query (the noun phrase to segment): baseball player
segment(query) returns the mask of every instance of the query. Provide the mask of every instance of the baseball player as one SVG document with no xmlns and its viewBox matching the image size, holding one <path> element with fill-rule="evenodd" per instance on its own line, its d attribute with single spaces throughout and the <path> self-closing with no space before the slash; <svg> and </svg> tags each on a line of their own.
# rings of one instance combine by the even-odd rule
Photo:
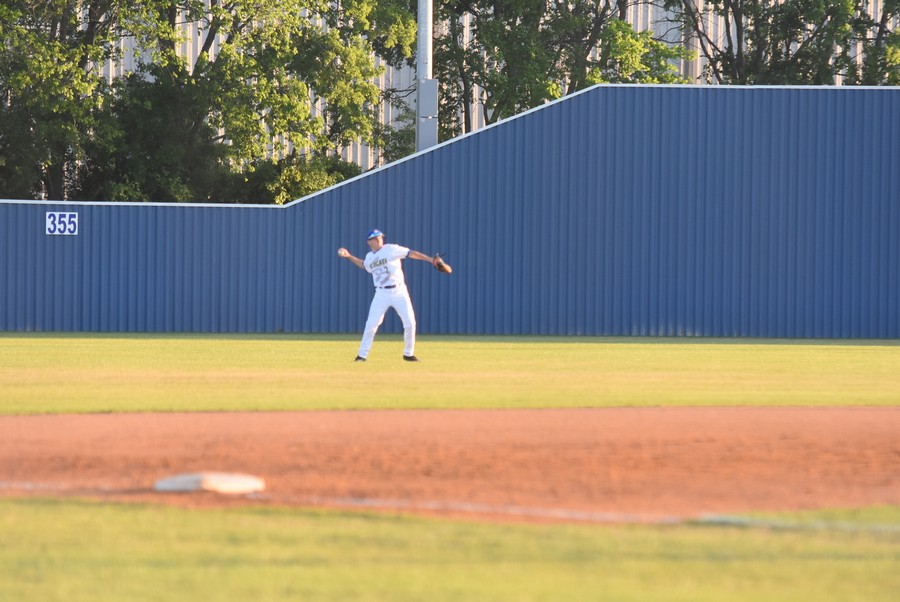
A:
<svg viewBox="0 0 900 602">
<path fill-rule="evenodd" d="M 380 230 L 376 229 L 369 232 L 367 240 L 370 251 L 363 260 L 350 254 L 348 250 L 342 247 L 338 249 L 339 257 L 348 259 L 358 267 L 372 274 L 375 290 L 358 353 L 354 361 L 365 362 L 376 334 L 389 308 L 393 307 L 401 319 L 404 330 L 404 360 L 415 362 L 420 361 L 414 354 L 416 323 L 414 311 L 404 277 L 401 261 L 407 258 L 431 262 L 435 268 L 446 273 L 450 273 L 450 267 L 442 261 L 440 255 L 433 257 L 397 244 L 385 244 L 384 235 Z"/>
</svg>

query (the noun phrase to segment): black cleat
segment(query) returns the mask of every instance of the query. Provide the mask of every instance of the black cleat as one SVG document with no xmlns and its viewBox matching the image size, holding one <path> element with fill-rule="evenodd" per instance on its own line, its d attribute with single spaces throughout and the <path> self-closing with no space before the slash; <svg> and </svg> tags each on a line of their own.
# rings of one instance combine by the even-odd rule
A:
<svg viewBox="0 0 900 602">
<path fill-rule="evenodd" d="M 405 361 L 416 362 L 420 361 L 416 356 L 412 355 L 413 356 L 408 356 L 404 355 L 403 358 Z"/>
<path fill-rule="evenodd" d="M 357 362 L 365 362 L 366 360 L 367 359 L 360 356 L 357 356 L 354 361 Z"/>
</svg>

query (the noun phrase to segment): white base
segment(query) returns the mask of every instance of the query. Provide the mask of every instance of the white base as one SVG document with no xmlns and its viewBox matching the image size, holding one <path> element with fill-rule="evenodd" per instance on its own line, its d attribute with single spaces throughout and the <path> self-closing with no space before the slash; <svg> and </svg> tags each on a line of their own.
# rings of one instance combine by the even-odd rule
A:
<svg viewBox="0 0 900 602">
<path fill-rule="evenodd" d="M 161 479 L 155 483 L 154 490 L 160 492 L 178 492 L 209 491 L 227 494 L 244 494 L 263 491 L 265 487 L 263 479 L 252 475 L 232 473 L 209 472 L 184 474 Z"/>
</svg>

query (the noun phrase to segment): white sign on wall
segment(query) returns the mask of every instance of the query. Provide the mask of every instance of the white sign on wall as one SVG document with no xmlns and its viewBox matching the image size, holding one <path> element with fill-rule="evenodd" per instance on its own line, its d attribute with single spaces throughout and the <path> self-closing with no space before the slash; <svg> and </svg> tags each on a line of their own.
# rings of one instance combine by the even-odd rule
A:
<svg viewBox="0 0 900 602">
<path fill-rule="evenodd" d="M 46 224 L 45 233 L 48 235 L 78 235 L 78 213 L 70 212 L 46 212 Z"/>
</svg>

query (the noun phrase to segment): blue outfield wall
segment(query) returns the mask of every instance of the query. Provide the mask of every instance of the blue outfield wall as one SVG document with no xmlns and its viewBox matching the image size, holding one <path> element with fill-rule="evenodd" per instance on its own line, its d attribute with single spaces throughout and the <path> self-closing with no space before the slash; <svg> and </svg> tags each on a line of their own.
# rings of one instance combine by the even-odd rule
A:
<svg viewBox="0 0 900 602">
<path fill-rule="evenodd" d="M 362 257 L 367 230 L 378 226 L 388 239 L 430 254 L 443 250 L 456 270 L 450 278 L 421 262 L 407 260 L 406 271 L 421 333 L 793 337 L 826 338 L 900 338 L 900 88 L 771 88 L 667 86 L 598 86 L 425 151 L 284 207 L 0 202 L 0 331 L 193 332 L 361 332 L 371 295 L 371 277 L 335 255 L 339 245 Z M 78 236 L 46 235 L 47 211 L 78 213 Z M 398 332 L 400 323 L 391 312 L 383 331 Z"/>
</svg>

